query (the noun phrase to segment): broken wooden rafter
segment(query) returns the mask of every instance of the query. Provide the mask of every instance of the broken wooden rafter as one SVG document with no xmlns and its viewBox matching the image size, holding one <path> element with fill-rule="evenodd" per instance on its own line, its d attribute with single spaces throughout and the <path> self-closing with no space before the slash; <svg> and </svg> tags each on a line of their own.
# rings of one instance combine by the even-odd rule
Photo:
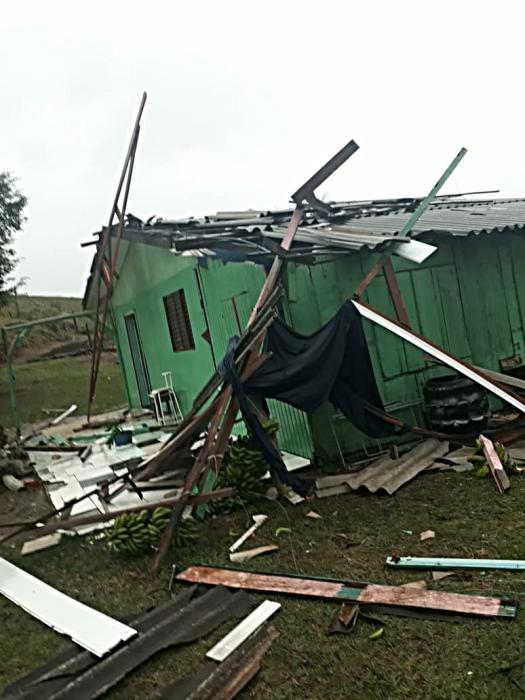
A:
<svg viewBox="0 0 525 700">
<path fill-rule="evenodd" d="M 33 529 L 40 535 L 51 533 L 60 530 L 72 529 L 87 525 L 111 521 L 120 516 L 129 513 L 134 513 L 146 510 L 154 510 L 160 507 L 166 508 L 177 506 L 181 501 L 181 496 L 168 498 L 154 502 L 150 502 L 142 501 L 140 504 L 110 511 L 103 513 L 95 513 L 67 518 L 59 519 L 53 522 L 38 526 L 28 523 L 25 531 Z M 194 504 L 231 497 L 234 492 L 233 488 L 228 487 L 209 492 L 191 495 L 187 503 Z"/>
<path fill-rule="evenodd" d="M 397 282 L 393 266 L 387 270 L 385 266 L 390 262 L 390 254 L 395 250 L 393 248 L 384 254 L 373 266 L 355 290 L 353 298 L 359 301 L 369 285 L 383 269 L 398 318 L 402 324 L 411 327 L 408 318 Z M 466 154 L 468 150 L 462 147 L 458 153 L 426 196 L 420 200 L 416 208 L 397 234 L 401 246 L 418 221 L 431 203 L 436 197 L 441 188 Z"/>
<path fill-rule="evenodd" d="M 96 303 L 95 324 L 93 336 L 94 340 L 92 358 L 87 413 L 88 423 L 91 417 L 103 346 L 103 340 L 106 327 L 109 309 L 109 303 L 113 290 L 113 280 L 115 276 L 121 237 L 124 226 L 126 210 L 130 189 L 136 151 L 140 130 L 140 123 L 147 97 L 145 91 L 142 97 L 119 180 L 107 227 L 98 246 L 95 260 L 96 288 Z M 115 238 L 115 247 L 113 252 L 111 241 L 115 216 L 118 220 Z M 120 207 L 119 206 L 123 187 L 124 191 Z M 105 294 L 103 291 L 101 281 L 105 286 Z"/>
<path fill-rule="evenodd" d="M 229 569 L 200 566 L 191 566 L 177 576 L 178 580 L 190 583 L 200 583 L 206 585 L 222 585 L 232 588 L 279 594 L 288 594 L 361 604 L 384 606 L 385 612 L 392 608 L 407 607 L 414 611 L 426 611 L 484 617 L 514 618 L 516 614 L 517 604 L 497 598 L 435 591 L 411 589 L 401 586 L 391 586 L 357 582 L 347 582 L 329 579 L 238 571 Z"/>
</svg>

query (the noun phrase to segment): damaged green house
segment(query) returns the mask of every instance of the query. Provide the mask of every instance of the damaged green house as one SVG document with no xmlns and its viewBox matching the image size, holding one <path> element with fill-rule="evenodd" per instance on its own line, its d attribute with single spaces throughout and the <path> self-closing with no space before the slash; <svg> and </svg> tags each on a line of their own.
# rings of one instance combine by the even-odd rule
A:
<svg viewBox="0 0 525 700">
<path fill-rule="evenodd" d="M 193 400 L 223 357 L 229 337 L 242 332 L 264 280 L 265 272 L 276 251 L 287 258 L 283 278 L 285 291 L 280 313 L 298 332 L 311 333 L 332 317 L 385 251 L 392 253 L 393 266 L 412 328 L 463 360 L 489 370 L 518 373 L 525 364 L 525 279 L 521 272 L 521 261 L 525 259 L 525 199 L 476 200 L 441 198 L 433 202 L 415 226 L 410 239 L 401 242 L 395 238 L 419 201 L 411 199 L 332 203 L 329 214 L 307 209 L 290 252 L 286 253 L 279 247 L 293 210 L 229 212 L 199 219 L 141 221 L 130 215 L 123 230 L 117 262 L 117 274 L 111 302 L 111 317 L 129 403 L 131 407 L 150 406 L 150 390 L 163 386 L 163 373 L 169 371 L 183 413 L 189 410 Z M 365 330 L 377 383 L 387 411 L 407 422 L 425 424 L 423 388 L 430 377 L 444 371 L 421 353 L 384 329 L 365 321 Z M 380 444 L 357 430 L 329 404 L 309 416 L 277 401 L 269 401 L 271 412 L 278 419 L 280 448 L 308 458 L 315 452 L 335 458 L 375 452 Z M 385 278 L 380 273 L 367 288 L 362 300 L 394 319 L 395 312 Z M 84 297 L 85 308 L 95 308 L 99 289 L 97 268 L 94 261 Z"/>
</svg>

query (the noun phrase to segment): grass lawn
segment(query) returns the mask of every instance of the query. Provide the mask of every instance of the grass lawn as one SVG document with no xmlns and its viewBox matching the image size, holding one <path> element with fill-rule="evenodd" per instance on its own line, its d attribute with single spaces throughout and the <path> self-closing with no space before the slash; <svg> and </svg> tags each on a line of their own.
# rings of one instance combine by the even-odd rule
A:
<svg viewBox="0 0 525 700">
<path fill-rule="evenodd" d="M 68 408 L 73 402 L 78 405 L 78 415 L 86 414 L 87 404 L 91 357 L 82 357 L 28 363 L 14 362 L 14 369 L 17 386 L 17 404 L 22 424 L 40 421 L 46 418 L 41 408 Z M 94 405 L 94 414 L 125 405 L 126 401 L 120 370 L 115 358 L 109 355 L 102 359 L 100 367 L 97 390 Z M 13 427 L 6 368 L 4 364 L 0 369 L 0 426 Z"/>
<path fill-rule="evenodd" d="M 336 610 L 337 604 L 280 596 L 282 607 L 273 620 L 280 635 L 263 661 L 263 669 L 242 694 L 243 698 L 355 698 L 359 699 L 432 698 L 519 698 L 525 688 L 525 618 L 521 609 L 515 622 L 470 620 L 464 623 L 441 622 L 384 616 L 385 634 L 374 642 L 368 638 L 375 627 L 360 621 L 353 635 L 327 636 L 327 629 Z M 245 568 L 317 575 L 394 584 L 425 578 L 425 573 L 387 570 L 383 562 L 388 554 L 505 558 L 525 558 L 525 528 L 522 511 L 525 500 L 525 477 L 514 476 L 510 493 L 501 497 L 491 479 L 478 479 L 469 474 L 423 474 L 392 497 L 359 493 L 289 507 L 263 501 L 250 507 L 250 513 L 266 512 L 270 517 L 250 541 L 250 546 L 275 542 L 281 547 L 275 554 L 249 562 Z M 103 541 L 90 542 L 88 538 L 68 539 L 57 548 L 20 559 L 18 545 L 4 546 L 0 554 L 67 593 L 111 615 L 122 615 L 167 599 L 172 561 L 182 568 L 192 563 L 227 564 L 227 545 L 233 541 L 232 529 L 239 535 L 247 525 L 247 513 L 241 512 L 204 523 L 199 545 L 176 552 L 157 577 L 150 575 L 146 559 L 130 560 L 109 553 Z M 68 641 L 2 598 L 0 602 L 0 688 L 58 652 Z M 197 668 L 205 651 L 233 625 L 227 623 L 204 641 L 186 648 L 164 652 L 132 674 L 106 697 L 130 700 L 150 697 L 156 688 Z M 473 572 L 463 579 L 448 579 L 428 586 L 441 590 L 498 595 L 525 601 L 525 572 Z M 419 542 L 419 533 L 429 528 L 436 531 L 436 539 Z M 518 662 L 524 663 L 512 672 L 512 679 L 497 669 Z M 343 533 L 359 544 L 346 548 L 336 533 Z M 292 527 L 291 535 L 274 536 L 277 527 Z M 323 515 L 319 521 L 304 517 L 311 508 Z"/>
</svg>

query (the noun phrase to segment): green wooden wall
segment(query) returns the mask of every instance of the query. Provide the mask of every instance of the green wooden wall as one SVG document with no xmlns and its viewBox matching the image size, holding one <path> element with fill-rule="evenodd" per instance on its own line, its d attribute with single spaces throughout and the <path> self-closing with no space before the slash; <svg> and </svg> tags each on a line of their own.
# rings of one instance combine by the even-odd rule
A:
<svg viewBox="0 0 525 700">
<path fill-rule="evenodd" d="M 121 269 L 112 302 L 112 312 L 129 404 L 137 408 L 141 404 L 124 320 L 127 313 L 135 313 L 152 387 L 156 388 L 163 385 L 162 371 L 171 371 L 173 383 L 184 414 L 188 411 L 194 398 L 209 378 L 224 355 L 229 338 L 242 332 L 257 298 L 265 277 L 263 268 L 252 264 L 224 263 L 215 259 L 172 255 L 165 250 L 135 243 L 129 247 Z M 270 401 L 271 414 L 279 421 L 279 443 L 284 450 L 306 457 L 312 457 L 313 447 L 308 418 L 305 414 L 280 402 Z M 182 352 L 173 352 L 162 298 L 180 288 L 184 288 L 196 349 Z M 212 341 L 211 346 L 202 336 L 208 327 Z M 240 422 L 235 432 L 244 432 L 244 425 Z"/>
<path fill-rule="evenodd" d="M 263 268 L 250 264 L 226 263 L 212 259 L 202 259 L 171 255 L 165 250 L 134 243 L 128 247 L 113 299 L 113 314 L 127 391 L 131 406 L 138 406 L 138 395 L 124 323 L 125 313 L 135 312 L 153 388 L 162 385 L 162 371 L 170 370 L 184 413 L 222 356 L 229 336 L 239 333 L 232 300 L 235 300 L 241 328 L 245 324 L 264 279 Z M 520 261 L 525 259 L 525 239 L 518 234 L 501 233 L 455 238 L 442 235 L 433 240 L 440 248 L 421 266 L 394 256 L 393 261 L 412 326 L 431 340 L 460 357 L 482 367 L 500 370 L 500 360 L 515 355 L 525 358 L 525 281 L 520 271 Z M 319 261 L 313 266 L 289 264 L 286 273 L 287 296 L 285 314 L 294 327 L 303 332 L 313 331 L 332 316 L 344 300 L 350 297 L 362 278 L 378 258 L 378 253 L 368 252 Z M 426 363 L 421 353 L 385 330 L 364 321 L 378 387 L 386 406 L 398 416 L 410 422 L 424 421 L 421 403 L 422 389 L 429 376 L 446 371 Z M 374 447 L 374 443 L 325 406 L 310 417 L 274 401 L 271 409 L 281 423 L 280 440 L 284 449 L 307 456 L 312 452 L 312 436 L 317 450 L 333 457 L 337 452 L 337 440 L 345 453 Z M 196 346 L 195 350 L 173 353 L 163 305 L 163 296 L 184 287 Z M 394 311 L 384 278 L 379 275 L 368 289 L 364 300 L 393 318 Z M 209 323 L 213 347 L 201 337 Z"/>
<path fill-rule="evenodd" d="M 525 253 L 525 240 L 517 234 L 502 233 L 456 238 L 441 235 L 432 240 L 440 247 L 423 265 L 416 265 L 394 255 L 393 262 L 412 326 L 431 340 L 461 358 L 480 366 L 500 371 L 500 360 L 517 354 L 525 361 L 525 283 L 520 273 L 520 263 Z M 344 300 L 350 297 L 360 281 L 378 258 L 378 254 L 368 252 L 310 266 L 288 265 L 289 298 L 293 325 L 300 331 L 311 331 L 330 318 Z M 387 407 L 407 422 L 424 421 L 421 402 L 423 386 L 430 376 L 448 372 L 425 361 L 421 352 L 382 328 L 364 320 L 365 329 L 380 392 Z M 336 453 L 334 430 L 344 451 L 353 452 L 373 443 L 345 422 L 334 417 L 334 412 L 328 405 L 312 416 L 311 423 L 316 447 L 332 456 Z M 364 298 L 366 302 L 395 319 L 395 315 L 384 277 L 380 275 L 370 285 Z"/>
<path fill-rule="evenodd" d="M 124 321 L 125 314 L 135 312 L 140 336 L 153 389 L 163 386 L 162 372 L 170 370 L 183 413 L 189 410 L 194 398 L 214 369 L 210 346 L 202 336 L 206 327 L 195 277 L 195 257 L 175 256 L 162 249 L 133 243 L 129 248 L 119 275 L 112 301 L 112 311 L 130 405 L 134 407 L 141 406 Z M 195 344 L 195 350 L 178 352 L 173 351 L 162 298 L 180 288 L 184 288 Z"/>
</svg>

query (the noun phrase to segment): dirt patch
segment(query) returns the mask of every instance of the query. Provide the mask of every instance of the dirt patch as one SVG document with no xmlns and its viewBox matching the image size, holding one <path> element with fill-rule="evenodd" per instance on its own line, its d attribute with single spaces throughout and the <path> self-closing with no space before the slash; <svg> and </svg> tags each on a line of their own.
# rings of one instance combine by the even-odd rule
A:
<svg viewBox="0 0 525 700">
<path fill-rule="evenodd" d="M 50 506 L 42 484 L 35 485 L 18 492 L 12 492 L 6 489 L 0 483 L 0 526 L 7 523 L 20 523 L 28 520 L 32 520 L 50 510 Z M 17 526 L 0 527 L 0 536 L 3 537 L 9 534 L 15 530 Z M 12 542 L 22 542 L 29 537 L 26 535 L 20 535 L 13 539 Z M 31 538 L 35 536 L 34 531 L 30 536 Z"/>
</svg>

